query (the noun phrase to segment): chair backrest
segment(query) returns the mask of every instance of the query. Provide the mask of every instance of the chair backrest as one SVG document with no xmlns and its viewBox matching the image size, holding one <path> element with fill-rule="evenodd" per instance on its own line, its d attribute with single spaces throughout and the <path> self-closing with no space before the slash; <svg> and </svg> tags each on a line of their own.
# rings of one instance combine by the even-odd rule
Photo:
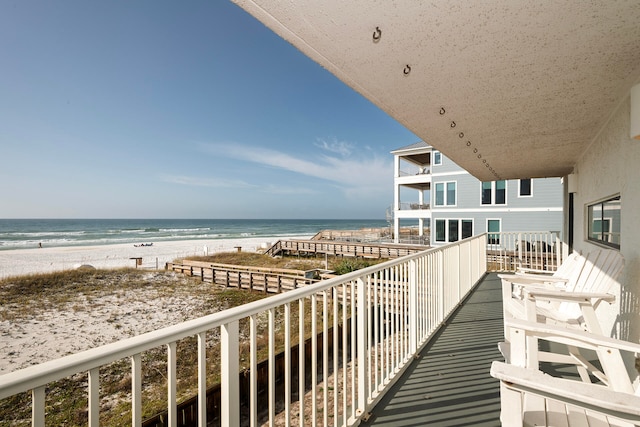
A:
<svg viewBox="0 0 640 427">
<path fill-rule="evenodd" d="M 590 252 L 584 259 L 584 264 L 576 280 L 569 280 L 567 290 L 574 292 L 587 292 L 608 293 L 613 285 L 614 285 L 624 266 L 624 258 L 620 252 L 615 250 L 602 249 Z M 557 310 L 566 314 L 571 313 L 579 316 L 580 310 L 577 304 L 572 302 L 561 302 Z"/>
<path fill-rule="evenodd" d="M 553 273 L 552 277 L 556 277 L 564 279 L 569 279 L 575 268 L 580 268 L 580 263 L 583 262 L 583 259 L 578 252 L 572 252 L 560 265 L 557 270 Z"/>
</svg>

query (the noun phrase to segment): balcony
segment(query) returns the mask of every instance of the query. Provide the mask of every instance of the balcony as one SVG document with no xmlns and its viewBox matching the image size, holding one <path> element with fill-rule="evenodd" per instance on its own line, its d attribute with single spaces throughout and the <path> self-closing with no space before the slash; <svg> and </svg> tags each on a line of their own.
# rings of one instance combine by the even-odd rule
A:
<svg viewBox="0 0 640 427">
<path fill-rule="evenodd" d="M 277 420 L 300 425 L 383 425 L 393 418 L 394 425 L 417 425 L 432 419 L 435 423 L 469 418 L 471 424 L 495 423 L 499 416 L 499 383 L 489 376 L 488 362 L 500 358 L 496 345 L 502 338 L 500 295 L 495 275 L 487 275 L 487 235 L 481 235 L 453 244 L 411 255 L 242 306 L 4 375 L 0 377 L 0 400 L 26 391 L 31 394 L 32 426 L 44 426 L 47 410 L 46 394 L 50 383 L 72 376 L 85 376 L 88 426 L 98 426 L 100 419 L 100 369 L 112 362 L 126 360 L 130 367 L 130 417 L 132 426 L 142 426 L 143 385 L 142 374 L 145 351 L 159 347 L 166 349 L 166 414 L 155 425 L 220 425 L 227 426 L 275 424 Z M 197 396 L 187 409 L 177 401 L 176 344 L 187 336 L 197 338 Z M 220 402 L 210 403 L 207 394 L 207 377 L 211 370 L 207 347 L 212 330 L 219 338 Z M 259 355 L 266 353 L 267 390 L 260 391 L 258 385 Z M 276 361 L 279 347 L 291 349 L 298 345 L 297 352 L 283 351 L 283 381 L 276 381 Z M 310 363 L 298 363 L 308 352 Z M 246 392 L 240 390 L 245 378 Z"/>
</svg>

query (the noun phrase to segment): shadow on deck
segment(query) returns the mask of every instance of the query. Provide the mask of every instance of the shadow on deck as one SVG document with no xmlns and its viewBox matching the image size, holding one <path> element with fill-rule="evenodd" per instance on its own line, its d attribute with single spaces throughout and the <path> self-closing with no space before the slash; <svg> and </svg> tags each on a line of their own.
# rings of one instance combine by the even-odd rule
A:
<svg viewBox="0 0 640 427">
<path fill-rule="evenodd" d="M 491 361 L 504 360 L 496 344 L 503 340 L 503 321 L 500 279 L 494 274 L 489 273 L 420 353 L 419 358 L 415 360 L 375 408 L 369 421 L 360 424 L 366 426 L 500 426 L 500 400 L 499 381 L 490 376 Z"/>
</svg>

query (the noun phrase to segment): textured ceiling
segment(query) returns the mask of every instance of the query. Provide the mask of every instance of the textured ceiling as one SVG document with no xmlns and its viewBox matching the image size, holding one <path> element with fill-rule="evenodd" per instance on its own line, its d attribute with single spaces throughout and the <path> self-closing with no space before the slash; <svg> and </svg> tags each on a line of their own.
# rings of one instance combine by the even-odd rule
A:
<svg viewBox="0 0 640 427">
<path fill-rule="evenodd" d="M 389 114 L 425 141 L 438 149 L 481 180 L 560 176 L 570 173 L 575 163 L 640 76 L 640 0 L 577 0 L 529 2 L 523 0 L 447 1 L 393 0 L 233 0 L 251 14 Z"/>
</svg>

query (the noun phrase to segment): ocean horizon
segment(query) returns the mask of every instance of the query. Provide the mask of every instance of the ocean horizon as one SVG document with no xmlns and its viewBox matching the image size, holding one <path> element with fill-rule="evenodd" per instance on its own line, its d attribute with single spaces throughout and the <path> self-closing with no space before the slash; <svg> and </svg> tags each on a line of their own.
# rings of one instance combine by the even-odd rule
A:
<svg viewBox="0 0 640 427">
<path fill-rule="evenodd" d="M 147 244 L 164 241 L 193 240 L 208 240 L 259 237 L 284 238 L 291 236 L 309 235 L 310 237 L 323 230 L 357 230 L 365 228 L 375 228 L 390 227 L 385 219 L 0 219 L 0 250 L 24 249 L 38 247 L 54 247 L 123 244 L 121 243 Z"/>
</svg>

